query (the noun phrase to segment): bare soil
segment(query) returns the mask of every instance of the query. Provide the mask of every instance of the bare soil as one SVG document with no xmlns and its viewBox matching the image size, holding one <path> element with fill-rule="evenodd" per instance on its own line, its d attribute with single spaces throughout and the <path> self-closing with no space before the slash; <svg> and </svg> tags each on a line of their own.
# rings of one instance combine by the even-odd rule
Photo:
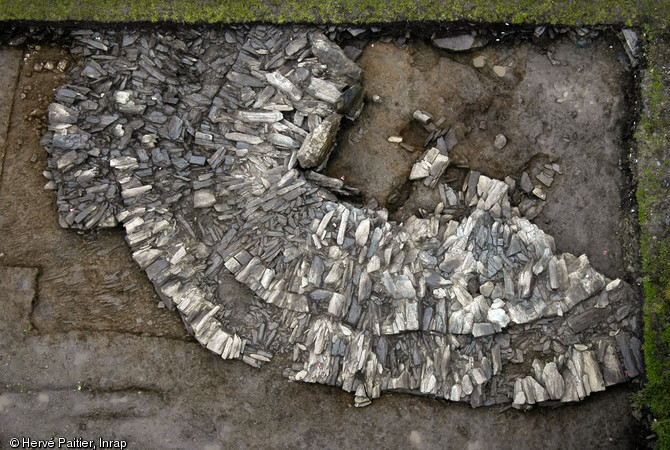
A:
<svg viewBox="0 0 670 450">
<path fill-rule="evenodd" d="M 626 91 L 630 75 L 622 63 L 625 53 L 614 36 L 606 36 L 585 47 L 578 47 L 567 36 L 537 44 L 525 40 L 518 45 L 493 43 L 483 48 L 461 53 L 440 50 L 420 39 L 410 40 L 404 49 L 392 43 L 369 41 L 357 63 L 364 69 L 363 80 L 370 96 L 379 95 L 379 103 L 369 101 L 358 120 L 341 134 L 338 147 L 330 159 L 326 172 L 335 178 L 345 174 L 346 181 L 389 209 L 392 218 L 403 220 L 421 209 L 432 211 L 440 200 L 437 189 L 429 190 L 419 181 L 409 183 L 408 178 L 412 165 L 422 153 L 428 132 L 411 117 L 416 109 L 424 110 L 453 130 L 458 143 L 448 153 L 453 162 L 443 178 L 458 191 L 469 168 L 500 180 L 509 174 L 518 182 L 524 169 L 530 174 L 534 184 L 543 188 L 548 195 L 545 210 L 534 221 L 554 237 L 559 251 L 587 255 L 595 268 L 611 278 L 632 276 L 636 268 L 625 255 L 634 236 L 622 236 L 622 191 L 626 191 L 626 180 L 618 165 L 623 146 Z M 534 177 L 550 162 L 558 162 L 563 172 L 548 189 Z M 506 146 L 499 150 L 492 144 L 499 133 L 507 138 Z M 389 136 L 400 136 L 411 151 L 387 140 Z M 472 60 L 483 56 L 485 63 L 482 68 L 475 68 Z M 501 77 L 494 72 L 494 66 L 504 67 L 505 75 Z"/>
<path fill-rule="evenodd" d="M 9 324 L 0 343 L 0 449 L 13 437 L 119 438 L 128 440 L 130 448 L 362 448 L 374 445 L 389 448 L 630 448 L 638 446 L 639 424 L 629 409 L 631 383 L 596 394 L 579 404 L 521 412 L 498 407 L 473 409 L 469 406 L 398 394 L 386 395 L 365 409 L 353 409 L 353 397 L 337 388 L 288 382 L 280 376 L 285 363 L 278 358 L 260 371 L 239 362 L 220 360 L 189 338 L 176 313 L 157 308 L 158 298 L 145 275 L 132 260 L 121 230 L 84 235 L 58 227 L 54 193 L 43 190 L 46 155 L 39 142 L 53 89 L 66 81 L 59 71 L 33 71 L 34 63 L 69 58 L 62 48 L 44 43 L 40 50 L 26 47 L 14 98 L 0 190 L 0 317 Z M 465 55 L 458 61 L 416 42 L 406 51 L 378 43 L 360 59 L 370 91 L 382 96 L 382 103 L 368 106 L 356 126 L 366 126 L 369 152 L 357 151 L 358 165 L 348 163 L 342 147 L 329 168 L 383 203 L 394 178 L 402 180 L 420 150 L 401 158 L 384 154 L 379 143 L 391 134 L 401 133 L 419 143 L 420 132 L 405 128 L 415 105 L 437 116 L 444 115 L 460 133 L 452 154 L 458 162 L 493 176 L 519 173 L 540 152 L 560 162 L 565 173 L 549 191 L 548 206 L 538 220 L 555 237 L 559 249 L 589 255 L 595 267 L 614 277 L 622 274 L 621 241 L 616 232 L 623 176 L 617 171 L 625 73 L 616 63 L 616 53 L 605 40 L 583 50 L 567 42 L 557 42 L 554 56 L 568 65 L 552 66 L 542 51 L 528 44 L 514 49 L 491 47 L 483 50 L 492 61 L 510 61 L 513 80 L 497 80 L 489 72 L 473 70 Z M 251 293 L 232 282 L 221 289 L 241 301 Z M 508 136 L 508 145 L 499 153 L 489 148 L 497 132 Z M 411 191 L 406 214 L 423 199 Z M 401 87 L 409 76 L 414 84 L 413 92 Z M 484 131 L 472 126 L 483 119 L 488 123 Z M 482 111 L 478 105 L 484 98 L 489 107 Z M 554 102 L 568 91 L 566 102 Z M 382 123 L 372 124 L 376 114 Z M 609 257 L 598 257 L 606 249 Z"/>
</svg>

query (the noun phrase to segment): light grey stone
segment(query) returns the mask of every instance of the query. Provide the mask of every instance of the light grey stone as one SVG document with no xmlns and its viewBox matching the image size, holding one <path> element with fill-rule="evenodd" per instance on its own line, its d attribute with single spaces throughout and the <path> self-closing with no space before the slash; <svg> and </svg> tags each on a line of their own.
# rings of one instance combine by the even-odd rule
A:
<svg viewBox="0 0 670 450">
<path fill-rule="evenodd" d="M 493 324 L 498 325 L 501 329 L 506 327 L 510 323 L 510 318 L 502 308 L 490 308 L 487 313 L 487 320 Z"/>
<path fill-rule="evenodd" d="M 547 196 L 546 194 L 541 188 L 537 187 L 532 190 L 533 195 L 542 200 L 546 200 Z"/>
<path fill-rule="evenodd" d="M 520 186 L 523 191 L 527 193 L 531 193 L 534 187 L 530 178 L 528 174 L 524 171 L 522 174 L 520 182 Z"/>
<path fill-rule="evenodd" d="M 503 134 L 499 134 L 495 136 L 494 143 L 493 143 L 495 148 L 499 150 L 500 150 L 505 147 L 507 143 L 507 139 Z"/>
<path fill-rule="evenodd" d="M 230 132 L 225 134 L 225 138 L 234 141 L 238 142 L 242 142 L 250 144 L 255 145 L 262 143 L 264 141 L 260 137 L 252 135 L 236 132 Z"/>
<path fill-rule="evenodd" d="M 582 355 L 583 372 L 586 377 L 584 384 L 588 383 L 591 392 L 598 392 L 605 389 L 605 385 L 600 368 L 593 351 L 584 351 Z"/>
<path fill-rule="evenodd" d="M 484 40 L 478 38 L 471 34 L 460 35 L 442 38 L 434 38 L 433 42 L 437 47 L 453 51 L 464 51 L 480 47 L 486 44 Z"/>
<path fill-rule="evenodd" d="M 479 337 L 491 335 L 495 333 L 496 331 L 495 327 L 490 323 L 474 323 L 472 329 L 472 333 L 474 337 Z"/>
<path fill-rule="evenodd" d="M 210 190 L 202 189 L 194 192 L 194 196 L 193 203 L 195 208 L 207 208 L 213 206 L 216 202 L 216 197 Z"/>
<path fill-rule="evenodd" d="M 416 291 L 412 283 L 406 275 L 401 275 L 396 279 L 395 283 L 397 298 L 410 299 L 416 299 Z"/>
<path fill-rule="evenodd" d="M 48 107 L 48 118 L 51 123 L 60 124 L 73 124 L 77 123 L 78 113 L 76 110 L 72 109 L 58 103 L 51 103 Z"/>
<path fill-rule="evenodd" d="M 431 164 L 424 160 L 421 160 L 414 164 L 411 170 L 409 178 L 411 180 L 417 180 L 422 179 L 430 175 Z"/>
<path fill-rule="evenodd" d="M 279 111 L 250 111 L 238 110 L 235 114 L 236 118 L 245 122 L 254 123 L 274 123 L 283 120 L 283 114 Z"/>
<path fill-rule="evenodd" d="M 517 286 L 518 290 L 518 295 L 522 298 L 529 298 L 531 294 L 532 290 L 532 286 L 533 274 L 532 270 L 533 264 L 533 260 L 529 260 L 526 264 L 523 270 L 519 274 Z"/>
<path fill-rule="evenodd" d="M 334 113 L 323 120 L 315 130 L 306 137 L 297 153 L 298 162 L 304 169 L 317 167 L 327 158 L 334 144 L 336 135 L 340 124 L 341 118 L 339 114 Z"/>
<path fill-rule="evenodd" d="M 356 244 L 360 247 L 364 246 L 367 242 L 369 235 L 371 223 L 369 219 L 366 218 L 360 222 L 356 229 L 355 234 Z"/>
<path fill-rule="evenodd" d="M 265 75 L 267 80 L 271 85 L 288 95 L 291 100 L 295 102 L 300 101 L 302 97 L 302 91 L 289 80 L 279 72 L 272 72 Z"/>
<path fill-rule="evenodd" d="M 311 77 L 310 82 L 306 89 L 306 92 L 315 97 L 326 102 L 335 104 L 342 98 L 342 94 L 337 87 L 337 86 L 332 83 L 317 77 Z"/>
<path fill-rule="evenodd" d="M 462 387 L 464 395 L 470 395 L 473 391 L 474 386 L 473 385 L 470 376 L 467 374 L 465 374 L 461 382 Z"/>
<path fill-rule="evenodd" d="M 413 118 L 417 121 L 424 125 L 427 125 L 433 118 L 430 114 L 424 111 L 420 110 L 415 110 L 413 114 Z"/>
</svg>

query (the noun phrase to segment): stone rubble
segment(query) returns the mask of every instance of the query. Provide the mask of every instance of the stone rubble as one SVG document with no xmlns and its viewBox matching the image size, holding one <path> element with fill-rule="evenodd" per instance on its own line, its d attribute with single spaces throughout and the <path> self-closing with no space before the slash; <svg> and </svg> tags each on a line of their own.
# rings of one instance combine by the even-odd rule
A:
<svg viewBox="0 0 670 450">
<path fill-rule="evenodd" d="M 450 159 L 446 154 L 442 154 L 438 148 L 432 147 L 424 153 L 413 166 L 409 178 L 411 180 L 416 180 L 423 179 L 425 185 L 431 188 L 435 187 L 450 163 Z"/>
<path fill-rule="evenodd" d="M 511 402 L 518 408 L 550 401 L 573 402 L 640 373 L 642 366 L 636 300 L 631 287 L 621 280 L 610 280 L 593 269 L 586 257 L 557 252 L 553 239 L 528 220 L 537 203 L 510 203 L 510 197 L 542 192 L 525 172 L 519 182 L 494 180 L 472 170 L 459 193 L 439 181 L 449 163 L 447 129 L 416 163 L 410 177 L 440 190 L 443 206 L 461 205 L 466 211 L 458 222 L 442 212 L 390 223 L 387 210 L 365 208 L 347 200 L 360 194 L 342 181 L 318 173 L 332 147 L 342 115 L 355 117 L 362 107 L 361 69 L 330 38 L 343 30 L 257 25 L 216 29 L 184 29 L 176 32 L 74 30 L 72 50 L 81 59 L 49 108 L 49 131 L 41 140 L 49 154 L 48 187 L 55 188 L 61 226 L 87 231 L 123 225 L 134 260 L 146 273 L 166 306 L 179 311 L 188 329 L 204 347 L 225 359 L 238 359 L 259 368 L 278 352 L 291 353 L 294 363 L 283 372 L 288 379 L 337 386 L 354 394 L 355 406 L 364 406 L 385 391 L 411 392 L 480 406 Z M 257 294 L 252 304 L 240 305 L 219 290 L 220 280 L 229 274 Z M 435 41 L 436 45 L 461 51 L 479 44 L 473 35 Z M 553 165 L 536 178 L 548 189 L 560 167 Z M 413 118 L 427 126 L 433 120 L 419 110 Z"/>
</svg>

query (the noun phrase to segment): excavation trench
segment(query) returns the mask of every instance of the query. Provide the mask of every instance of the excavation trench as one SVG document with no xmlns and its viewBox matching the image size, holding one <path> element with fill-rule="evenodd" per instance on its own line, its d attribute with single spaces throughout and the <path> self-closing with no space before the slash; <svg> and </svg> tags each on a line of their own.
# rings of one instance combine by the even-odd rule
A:
<svg viewBox="0 0 670 450">
<path fill-rule="evenodd" d="M 573 30 L 534 38 L 525 29 L 482 33 L 490 40 L 485 46 L 457 53 L 433 47 L 429 33 L 419 26 L 406 33 L 367 30 L 360 34 L 341 29 L 332 35 L 342 47 L 353 46 L 363 50 L 356 63 L 363 68 L 362 83 L 367 90 L 365 106 L 356 121 L 343 120 L 335 148 L 323 172 L 361 190 L 368 207 L 376 202 L 390 211 L 390 220 L 401 222 L 413 215 L 428 217 L 442 201 L 446 187 L 460 192 L 471 170 L 499 180 L 509 176 L 516 186 L 510 198 L 512 206 L 540 205 L 532 221 L 555 238 L 557 252 L 586 254 L 594 268 L 611 278 L 621 278 L 635 284 L 637 273 L 635 229 L 622 227 L 636 214 L 629 202 L 629 177 L 620 167 L 634 110 L 633 70 L 614 31 L 583 37 Z M 491 407 L 478 409 L 397 394 L 385 395 L 352 419 L 350 395 L 327 387 L 286 383 L 279 373 L 290 363 L 288 355 L 277 354 L 268 367 L 258 372 L 240 363 L 200 360 L 202 375 L 192 375 L 192 368 L 147 367 L 142 379 L 157 378 L 155 389 L 166 394 L 172 413 L 151 415 L 146 422 L 182 422 L 176 442 L 278 442 L 294 445 L 332 445 L 332 439 L 353 444 L 370 437 L 370 424 L 375 428 L 374 435 L 417 446 L 444 445 L 500 447 L 500 436 L 532 446 L 559 446 L 568 442 L 627 447 L 635 442 L 638 425 L 628 408 L 631 383 L 609 389 L 580 403 L 553 410 L 542 408 L 523 414 Z M 26 57 L 20 74 L 0 191 L 3 265 L 40 266 L 39 292 L 30 319 L 42 335 L 86 331 L 91 347 L 106 345 L 96 331 L 184 340 L 185 331 L 176 314 L 154 306 L 159 301 L 151 283 L 134 263 L 119 229 L 81 236 L 58 228 L 53 196 L 41 189 L 46 160 L 34 130 L 46 131 L 45 111 L 63 80 L 59 72 L 43 69 L 45 62 L 76 61 L 55 46 L 40 41 L 41 49 L 23 43 Z M 449 147 L 450 164 L 434 189 L 408 179 L 413 165 L 437 140 L 425 141 L 433 132 L 411 117 L 415 110 L 427 111 Z M 249 320 L 248 307 L 259 308 L 250 291 L 229 275 L 222 275 L 215 290 L 233 312 L 220 320 L 230 322 Z M 159 352 L 166 361 L 171 355 L 147 340 L 129 344 L 123 371 L 141 363 L 146 353 Z M 193 408 L 202 408 L 218 418 L 208 425 L 215 431 L 202 433 L 194 424 Z M 523 172 L 548 195 L 544 202 L 519 189 Z M 182 394 L 161 377 L 166 369 L 178 379 L 194 378 L 195 385 Z M 90 383 L 105 383 L 104 365 L 89 367 Z M 442 205 L 456 221 L 467 208 L 464 204 Z M 543 185 L 537 176 L 557 163 L 551 186 Z M 119 358 L 81 349 L 73 358 Z M 324 411 L 335 420 L 315 425 L 312 418 Z M 274 423 L 279 416 L 291 418 L 291 431 Z M 88 420 L 90 433 L 109 425 L 101 421 Z M 521 374 L 529 369 L 530 359 L 515 365 Z M 494 145 L 497 135 L 504 135 L 507 143 L 500 149 Z M 220 391 L 229 380 L 237 380 L 237 388 Z M 51 386 L 70 375 L 54 373 Z M 303 407 L 286 412 L 286 405 L 299 402 Z M 594 423 L 602 428 L 602 436 L 592 434 Z M 106 406 L 94 405 L 97 415 L 105 413 Z M 402 143 L 388 142 L 390 136 L 402 136 Z M 389 410 L 398 415 L 397 421 L 387 421 Z M 249 415 L 236 416 L 241 404 Z M 81 419 L 73 413 L 71 420 L 79 426 Z M 140 443 L 143 433 L 130 431 Z M 242 330 L 253 323 L 232 325 Z M 227 417 L 218 416 L 222 404 Z M 210 30 L 196 30 L 206 37 Z M 49 220 L 40 220 L 48 210 Z"/>
</svg>

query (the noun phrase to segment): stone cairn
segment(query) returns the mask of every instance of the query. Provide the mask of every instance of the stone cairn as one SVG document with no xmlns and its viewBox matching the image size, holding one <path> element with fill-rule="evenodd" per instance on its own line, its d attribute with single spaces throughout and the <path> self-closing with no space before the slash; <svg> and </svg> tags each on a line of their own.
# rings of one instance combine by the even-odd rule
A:
<svg viewBox="0 0 670 450">
<path fill-rule="evenodd" d="M 355 394 L 355 406 L 364 406 L 385 391 L 399 391 L 470 403 L 473 407 L 511 402 L 518 408 L 549 401 L 572 402 L 638 375 L 641 364 L 637 300 L 624 281 L 607 279 L 591 267 L 587 257 L 556 253 L 554 241 L 510 204 L 510 189 L 515 186 L 471 171 L 461 192 L 450 190 L 442 196 L 461 205 L 465 212 L 459 222 L 437 210 L 426 218 L 411 217 L 403 223 L 388 222 L 387 210 L 356 207 L 350 197 L 358 191 L 318 172 L 331 150 L 342 116 L 355 119 L 363 106 L 364 92 L 360 84 L 361 69 L 330 39 L 337 29 L 286 28 L 258 25 L 215 29 L 188 29 L 173 33 L 158 31 L 72 31 L 72 52 L 81 58 L 68 83 L 58 89 L 48 111 L 49 131 L 41 140 L 49 155 L 46 188 L 56 190 L 60 225 L 85 231 L 122 225 L 135 262 L 145 271 L 166 306 L 179 311 L 187 328 L 205 348 L 225 359 L 238 359 L 257 368 L 280 352 L 292 355 L 293 364 L 283 372 L 289 379 L 337 386 Z M 414 177 L 434 187 L 449 161 L 444 149 L 430 148 L 417 163 Z M 220 288 L 221 279 L 232 276 L 256 294 L 251 304 L 238 301 Z"/>
</svg>

